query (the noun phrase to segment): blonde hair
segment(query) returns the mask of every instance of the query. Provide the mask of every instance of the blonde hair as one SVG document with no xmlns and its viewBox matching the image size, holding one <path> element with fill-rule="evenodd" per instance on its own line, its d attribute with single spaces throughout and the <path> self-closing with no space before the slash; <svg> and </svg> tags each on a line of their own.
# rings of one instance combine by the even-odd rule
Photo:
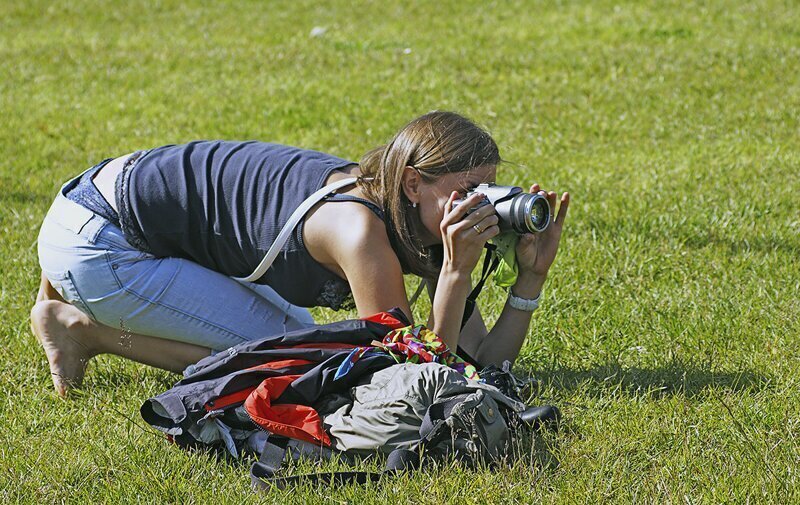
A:
<svg viewBox="0 0 800 505">
<path fill-rule="evenodd" d="M 412 207 L 402 188 L 402 178 L 405 168 L 409 166 L 417 170 L 425 182 L 431 183 L 443 174 L 468 171 L 487 165 L 497 165 L 501 160 L 498 148 L 490 134 L 469 119 L 454 112 L 433 111 L 411 121 L 400 130 L 389 143 L 378 147 L 365 154 L 360 161 L 361 176 L 358 183 L 367 196 L 381 205 L 385 212 L 390 242 L 401 263 L 404 273 L 412 273 L 429 278 L 437 277 L 441 265 L 436 253 L 423 245 L 420 238 L 424 235 L 417 209 Z"/>
</svg>

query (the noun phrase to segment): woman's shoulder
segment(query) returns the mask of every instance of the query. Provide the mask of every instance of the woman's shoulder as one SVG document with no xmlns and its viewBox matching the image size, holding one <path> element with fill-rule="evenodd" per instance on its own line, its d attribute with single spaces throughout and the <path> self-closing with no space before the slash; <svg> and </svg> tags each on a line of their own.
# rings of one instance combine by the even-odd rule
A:
<svg viewBox="0 0 800 505">
<path fill-rule="evenodd" d="M 353 199 L 330 201 L 321 202 L 307 214 L 304 228 L 305 234 L 317 234 L 326 241 L 339 245 L 357 245 L 361 244 L 367 246 L 385 243 L 389 243 L 386 227 L 381 215 L 375 210 L 380 208 L 374 204 L 368 206 L 369 200 L 364 200 L 354 195 Z"/>
<path fill-rule="evenodd" d="M 335 271 L 341 271 L 340 266 L 348 259 L 365 257 L 376 258 L 390 258 L 395 255 L 390 244 L 385 224 L 376 213 L 367 206 L 355 201 L 337 201 L 320 203 L 307 215 L 303 230 L 303 239 L 309 253 L 319 262 Z"/>
</svg>

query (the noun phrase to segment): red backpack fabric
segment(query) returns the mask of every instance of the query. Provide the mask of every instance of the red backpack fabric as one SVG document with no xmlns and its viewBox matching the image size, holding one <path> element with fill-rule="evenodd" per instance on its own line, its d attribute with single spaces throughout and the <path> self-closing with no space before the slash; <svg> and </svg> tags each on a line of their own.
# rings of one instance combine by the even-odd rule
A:
<svg viewBox="0 0 800 505">
<path fill-rule="evenodd" d="M 227 440 L 225 430 L 243 426 L 240 408 L 238 418 L 235 410 L 241 405 L 253 424 L 270 433 L 329 447 L 330 440 L 313 405 L 323 395 L 349 389 L 363 376 L 395 364 L 390 356 L 372 356 L 358 363 L 358 369 L 337 380 L 333 378 L 337 369 L 355 347 L 370 345 L 372 341 L 379 340 L 391 331 L 409 325 L 399 308 L 362 319 L 348 320 L 266 337 L 261 340 L 245 343 L 204 359 L 197 363 L 184 378 L 164 393 L 146 401 L 141 408 L 141 414 L 145 421 L 166 434 L 180 446 L 206 445 L 214 430 L 214 420 L 219 419 L 224 426 L 219 435 Z M 230 436 L 233 446 L 239 443 Z"/>
</svg>

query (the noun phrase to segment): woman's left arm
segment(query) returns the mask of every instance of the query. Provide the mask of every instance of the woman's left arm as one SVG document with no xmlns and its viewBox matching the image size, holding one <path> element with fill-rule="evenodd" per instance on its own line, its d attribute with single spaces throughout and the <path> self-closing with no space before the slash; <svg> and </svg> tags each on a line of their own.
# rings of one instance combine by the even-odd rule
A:
<svg viewBox="0 0 800 505">
<path fill-rule="evenodd" d="M 507 301 L 493 329 L 488 332 L 477 309 L 463 330 L 461 336 L 461 341 L 466 351 L 483 364 L 500 364 L 506 360 L 513 361 L 517 358 L 525 338 L 530 323 L 532 312 L 515 309 Z M 545 232 L 522 235 L 515 250 L 520 273 L 516 283 L 510 291 L 519 298 L 534 299 L 540 295 L 549 270 L 555 259 L 558 249 L 569 204 L 569 193 L 563 193 L 557 213 Z M 557 196 L 555 192 L 544 193 L 540 191 L 539 184 L 531 186 L 531 193 L 540 193 L 547 198 L 552 213 L 556 212 Z"/>
</svg>

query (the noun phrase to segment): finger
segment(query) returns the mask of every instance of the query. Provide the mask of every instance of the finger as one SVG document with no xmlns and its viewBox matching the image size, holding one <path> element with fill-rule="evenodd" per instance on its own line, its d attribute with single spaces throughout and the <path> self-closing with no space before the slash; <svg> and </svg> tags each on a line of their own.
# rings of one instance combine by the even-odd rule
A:
<svg viewBox="0 0 800 505">
<path fill-rule="evenodd" d="M 526 245 L 531 243 L 537 240 L 538 234 L 532 233 L 525 233 L 527 234 L 520 235 L 519 238 L 518 243 L 522 245 Z"/>
<path fill-rule="evenodd" d="M 551 222 L 553 221 L 555 214 L 556 207 L 555 209 L 556 202 L 553 196 L 552 192 L 548 193 L 541 190 L 539 194 L 543 196 L 547 202 L 548 206 L 549 216 Z"/>
<path fill-rule="evenodd" d="M 483 194 L 478 193 L 474 193 L 454 207 L 453 206 L 453 201 L 458 198 L 458 193 L 453 191 L 445 206 L 445 215 L 441 224 L 448 225 L 462 220 L 464 217 L 472 208 L 477 206 L 485 197 Z"/>
<path fill-rule="evenodd" d="M 470 197 L 458 205 L 456 209 L 463 206 L 463 212 L 458 220 L 470 220 L 473 224 L 488 216 L 496 213 L 494 206 L 488 202 L 485 196 L 482 198 L 477 198 L 474 200 Z"/>
<path fill-rule="evenodd" d="M 453 203 L 458 197 L 458 193 L 454 190 L 449 197 L 445 205 L 444 210 L 444 214 L 447 215 L 452 209 Z"/>
<path fill-rule="evenodd" d="M 444 214 L 442 224 L 449 222 L 447 218 L 454 213 L 454 210 L 458 210 L 461 206 L 462 208 L 464 202 L 454 207 L 454 202 L 459 199 L 460 196 L 458 192 L 452 191 L 445 205 L 444 210 Z"/>
<path fill-rule="evenodd" d="M 477 224 L 482 228 L 492 224 L 496 224 L 497 220 L 497 216 L 493 206 L 488 204 L 470 213 L 463 218 L 461 220 L 458 224 L 463 224 L 463 228 L 476 225 Z M 488 224 L 480 224 L 487 220 L 489 220 Z"/>
<path fill-rule="evenodd" d="M 483 230 L 487 229 L 492 226 L 499 225 L 499 217 L 495 214 L 487 216 L 474 225 Z"/>
<path fill-rule="evenodd" d="M 494 206 L 490 203 L 486 203 L 481 206 L 470 213 L 468 217 L 474 217 L 479 220 L 485 219 L 486 217 L 496 215 L 496 210 Z"/>
<path fill-rule="evenodd" d="M 546 198 L 550 207 L 551 218 L 555 213 L 556 206 L 557 200 L 557 194 L 552 191 L 547 193 Z"/>
<path fill-rule="evenodd" d="M 527 251 L 531 251 L 537 249 L 537 243 L 541 238 L 540 234 L 529 233 L 520 236 L 515 248 L 518 254 L 523 254 Z"/>
<path fill-rule="evenodd" d="M 568 192 L 564 192 L 561 198 L 559 210 L 555 222 L 562 224 L 566 218 L 567 213 L 570 201 L 570 196 Z"/>
<path fill-rule="evenodd" d="M 486 217 L 480 218 L 475 215 L 477 213 L 471 213 L 459 222 L 450 226 L 450 228 L 454 233 L 458 233 L 467 236 L 478 234 L 479 235 L 492 226 L 499 226 L 499 217 L 494 213 Z"/>
<path fill-rule="evenodd" d="M 482 230 L 484 232 L 477 234 L 477 239 L 484 243 L 493 238 L 497 236 L 500 232 L 499 226 L 495 225 L 492 225 Z"/>
<path fill-rule="evenodd" d="M 538 183 L 536 183 L 532 186 L 531 185 L 530 193 L 532 194 L 536 194 L 539 190 L 540 192 L 540 187 Z"/>
</svg>

